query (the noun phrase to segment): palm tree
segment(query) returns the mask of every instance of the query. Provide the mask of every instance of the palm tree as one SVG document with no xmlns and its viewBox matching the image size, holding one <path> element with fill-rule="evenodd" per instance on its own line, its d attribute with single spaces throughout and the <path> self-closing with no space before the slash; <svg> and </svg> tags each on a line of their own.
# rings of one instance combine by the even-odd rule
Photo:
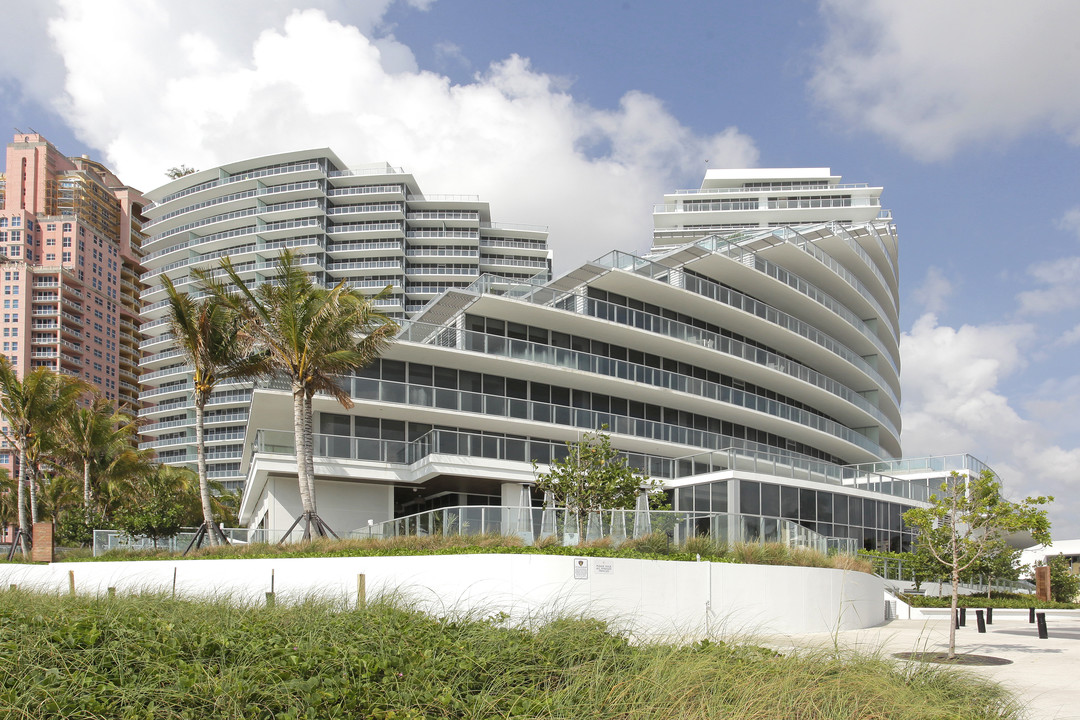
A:
<svg viewBox="0 0 1080 720">
<path fill-rule="evenodd" d="M 108 400 L 96 394 L 88 407 L 79 407 L 63 418 L 60 427 L 61 446 L 57 448 L 57 454 L 81 465 L 83 511 L 88 517 L 92 508 L 93 494 L 92 469 L 103 470 L 131 448 L 138 428 L 134 418 L 114 408 Z"/>
<path fill-rule="evenodd" d="M 31 513 L 35 522 L 37 514 L 35 481 L 43 443 L 56 419 L 62 417 L 73 408 L 77 399 L 88 388 L 83 382 L 74 378 L 58 374 L 48 368 L 35 368 L 20 379 L 15 369 L 6 358 L 0 358 L 0 414 L 8 425 L 3 435 L 15 452 L 18 462 L 17 493 L 16 501 L 22 553 L 27 554 L 31 518 L 27 517 L 26 489 L 29 477 Z"/>
<path fill-rule="evenodd" d="M 216 385 L 224 378 L 240 376 L 251 372 L 258 360 L 245 353 L 246 347 L 245 336 L 238 332 L 239 315 L 229 311 L 229 306 L 216 302 L 211 298 L 196 300 L 185 294 L 179 293 L 168 277 L 163 277 L 170 309 L 169 324 L 176 343 L 192 369 L 198 479 L 203 521 L 196 536 L 196 547 L 207 536 L 211 545 L 228 542 L 214 520 L 206 458 L 205 439 L 205 407 Z"/>
<path fill-rule="evenodd" d="M 219 283 L 210 273 L 195 271 L 205 290 L 219 303 L 226 305 L 242 319 L 244 330 L 259 351 L 261 375 L 270 377 L 282 375 L 289 379 L 293 396 L 294 426 L 299 488 L 303 511 L 292 527 L 304 521 L 304 539 L 311 538 L 311 525 L 319 535 L 334 534 L 318 516 L 315 495 L 312 397 L 317 391 L 329 394 L 346 408 L 353 406 L 349 393 L 336 382 L 336 376 L 354 371 L 372 362 L 387 348 L 398 328 L 396 324 L 377 309 L 374 301 L 389 293 L 389 286 L 372 298 L 350 287 L 343 281 L 330 288 L 320 287 L 296 261 L 292 253 L 286 249 L 279 257 L 277 275 L 273 281 L 249 288 L 226 257 L 219 265 L 232 284 Z"/>
</svg>

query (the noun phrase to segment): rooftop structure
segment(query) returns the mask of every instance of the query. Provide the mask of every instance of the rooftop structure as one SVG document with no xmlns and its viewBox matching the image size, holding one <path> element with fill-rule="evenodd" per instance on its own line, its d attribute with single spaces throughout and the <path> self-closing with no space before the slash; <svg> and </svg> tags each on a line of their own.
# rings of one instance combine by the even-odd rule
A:
<svg viewBox="0 0 1080 720">
<path fill-rule="evenodd" d="M 656 245 L 676 244 L 715 233 L 725 234 L 739 230 L 832 222 L 847 225 L 891 220 L 888 211 L 882 211 L 880 203 L 881 188 L 862 183 L 842 184 L 840 176 L 832 175 L 830 168 L 771 169 L 708 170 L 700 188 L 675 191 L 665 195 L 664 202 L 654 207 L 654 241 Z"/>
</svg>

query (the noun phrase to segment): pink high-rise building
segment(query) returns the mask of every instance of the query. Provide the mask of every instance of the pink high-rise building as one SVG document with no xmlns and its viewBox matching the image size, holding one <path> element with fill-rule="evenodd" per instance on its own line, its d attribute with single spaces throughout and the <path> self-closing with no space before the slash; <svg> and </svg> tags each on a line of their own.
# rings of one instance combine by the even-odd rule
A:
<svg viewBox="0 0 1080 720">
<path fill-rule="evenodd" d="M 35 367 L 45 367 L 80 378 L 99 388 L 104 397 L 135 412 L 138 408 L 138 302 L 144 199 L 138 191 L 126 186 L 104 165 L 84 157 L 67 158 L 38 133 L 19 133 L 7 147 L 5 172 L 0 175 L 0 253 L 7 259 L 0 267 L 2 306 L 0 310 L 0 351 L 17 369 L 20 375 Z M 12 470 L 13 459 L 6 448 L 0 448 L 0 466 Z"/>
</svg>

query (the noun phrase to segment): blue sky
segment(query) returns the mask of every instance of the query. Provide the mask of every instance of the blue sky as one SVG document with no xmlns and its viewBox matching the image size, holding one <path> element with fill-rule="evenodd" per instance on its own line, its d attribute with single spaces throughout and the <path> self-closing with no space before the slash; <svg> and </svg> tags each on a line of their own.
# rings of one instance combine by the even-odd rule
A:
<svg viewBox="0 0 1080 720">
<path fill-rule="evenodd" d="M 199 167 L 300 147 L 330 146 L 350 165 L 384 160 L 412 171 L 426 192 L 477 193 L 491 201 L 495 220 L 549 225 L 558 271 L 617 247 L 636 251 L 648 246 L 650 209 L 666 189 L 697 186 L 706 166 L 826 166 L 849 181 L 884 185 L 883 204 L 893 210 L 901 238 L 905 454 L 969 452 L 993 464 L 1014 494 L 1054 493 L 1055 537 L 1080 537 L 1080 418 L 1080 373 L 1074 360 L 1080 341 L 1080 49 L 1071 34 L 1080 23 L 1080 4 L 1047 0 L 1036 14 L 1015 3 L 959 0 L 952 2 L 773 2 L 769 4 L 592 2 L 286 2 L 0 2 L 0 12 L 18 33 L 0 52 L 0 127 L 36 128 L 69 154 L 89 153 L 108 162 L 130 184 L 147 190 L 163 182 L 163 169 L 182 163 Z"/>
</svg>

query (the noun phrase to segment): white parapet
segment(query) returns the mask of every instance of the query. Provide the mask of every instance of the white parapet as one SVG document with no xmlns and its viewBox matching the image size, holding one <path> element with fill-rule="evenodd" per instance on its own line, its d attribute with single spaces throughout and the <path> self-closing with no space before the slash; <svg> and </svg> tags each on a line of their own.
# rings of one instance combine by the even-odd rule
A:
<svg viewBox="0 0 1080 720">
<path fill-rule="evenodd" d="M 508 615 L 511 621 L 541 621 L 560 616 L 587 616 L 604 620 L 640 639 L 692 640 L 708 637 L 830 632 L 871 627 L 884 622 L 883 580 L 867 573 L 818 568 L 611 558 L 576 558 L 568 556 L 499 554 L 434 556 L 55 563 L 47 566 L 0 565 L 0 587 L 16 583 L 21 589 L 68 593 L 71 571 L 77 593 L 104 596 L 109 586 L 121 593 L 174 591 L 181 598 L 228 598 L 237 602 L 262 603 L 273 582 L 278 603 L 316 597 L 351 604 L 356 600 L 357 575 L 364 574 L 368 599 L 384 595 L 397 595 L 416 608 L 433 614 Z"/>
</svg>

